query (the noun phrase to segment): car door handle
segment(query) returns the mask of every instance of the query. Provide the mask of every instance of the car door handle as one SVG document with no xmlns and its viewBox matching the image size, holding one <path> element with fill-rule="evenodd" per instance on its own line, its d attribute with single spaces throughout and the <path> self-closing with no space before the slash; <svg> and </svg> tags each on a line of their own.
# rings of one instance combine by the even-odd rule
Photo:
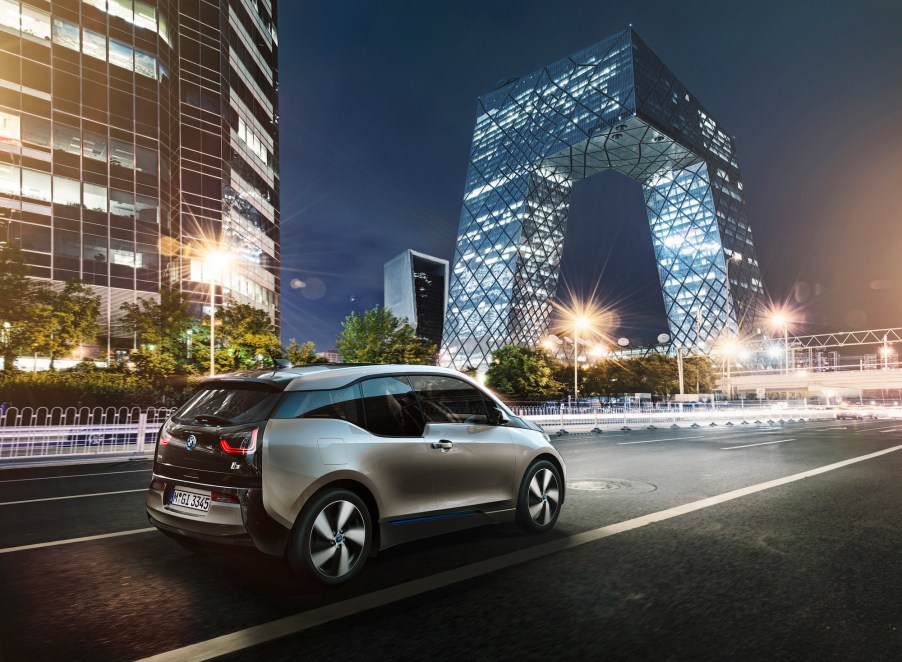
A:
<svg viewBox="0 0 902 662">
<path fill-rule="evenodd" d="M 445 440 L 440 440 L 440 441 L 432 443 L 432 447 L 438 449 L 448 450 L 452 449 L 453 445 L 451 441 Z"/>
</svg>

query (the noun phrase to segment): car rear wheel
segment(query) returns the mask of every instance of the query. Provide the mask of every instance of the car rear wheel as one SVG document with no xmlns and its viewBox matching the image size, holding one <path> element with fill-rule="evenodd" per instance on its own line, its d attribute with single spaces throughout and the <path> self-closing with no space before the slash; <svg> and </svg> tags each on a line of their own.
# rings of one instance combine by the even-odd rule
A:
<svg viewBox="0 0 902 662">
<path fill-rule="evenodd" d="M 541 533 L 549 530 L 554 527 L 560 511 L 562 487 L 560 473 L 556 466 L 547 460 L 539 460 L 531 465 L 524 476 L 519 493 L 517 507 L 517 521 L 521 528 L 530 533 Z"/>
<path fill-rule="evenodd" d="M 316 497 L 303 511 L 294 530 L 289 551 L 289 562 L 298 575 L 312 578 L 327 584 L 339 584 L 350 580 L 362 570 L 372 544 L 372 527 L 370 515 L 365 503 L 353 492 L 342 489 L 331 489 Z"/>
</svg>

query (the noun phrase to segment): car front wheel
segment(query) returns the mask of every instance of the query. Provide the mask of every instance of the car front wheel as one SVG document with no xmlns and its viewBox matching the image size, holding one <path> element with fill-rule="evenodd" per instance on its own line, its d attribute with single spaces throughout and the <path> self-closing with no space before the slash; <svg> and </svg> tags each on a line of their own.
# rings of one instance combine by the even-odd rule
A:
<svg viewBox="0 0 902 662">
<path fill-rule="evenodd" d="M 547 460 L 539 460 L 531 465 L 524 476 L 518 496 L 517 511 L 517 521 L 521 528 L 530 533 L 542 533 L 554 527 L 560 511 L 562 488 L 560 473 L 556 466 Z"/>
<path fill-rule="evenodd" d="M 362 570 L 372 544 L 372 526 L 369 511 L 362 499 L 353 492 L 342 489 L 331 489 L 316 497 L 303 511 L 294 530 L 289 551 L 289 562 L 296 573 L 302 576 L 310 577 L 327 584 L 339 584 L 350 580 Z"/>
</svg>

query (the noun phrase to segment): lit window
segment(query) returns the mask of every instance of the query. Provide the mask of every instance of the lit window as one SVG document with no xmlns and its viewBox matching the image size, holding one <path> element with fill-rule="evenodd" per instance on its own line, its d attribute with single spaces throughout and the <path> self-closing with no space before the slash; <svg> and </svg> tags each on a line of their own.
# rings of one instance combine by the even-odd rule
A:
<svg viewBox="0 0 902 662">
<path fill-rule="evenodd" d="M 51 37 L 51 24 L 50 15 L 46 12 L 35 9 L 23 3 L 21 15 L 22 32 L 39 39 L 49 41 Z"/>
<path fill-rule="evenodd" d="M 19 3 L 8 0 L 0 0 L 0 25 L 8 27 L 18 31 L 20 28 L 20 22 Z"/>
<path fill-rule="evenodd" d="M 95 7 L 105 12 L 107 11 L 107 4 L 106 0 L 83 0 L 84 4 L 90 5 Z"/>
<path fill-rule="evenodd" d="M 51 198 L 51 174 L 22 169 L 22 196 L 30 198 L 50 202 Z"/>
<path fill-rule="evenodd" d="M 83 203 L 85 208 L 90 210 L 102 212 L 107 212 L 108 208 L 107 188 L 102 186 L 85 183 L 83 185 Z"/>
<path fill-rule="evenodd" d="M 84 53 L 93 57 L 106 61 L 107 57 L 107 45 L 105 36 L 83 28 L 82 49 Z"/>
<path fill-rule="evenodd" d="M 108 5 L 108 13 L 112 16 L 120 17 L 131 23 L 134 19 L 133 4 L 132 0 L 109 0 Z"/>
<path fill-rule="evenodd" d="M 158 30 L 161 38 L 166 44 L 171 46 L 168 24 L 164 16 L 160 13 L 159 20 Z"/>
<path fill-rule="evenodd" d="M 122 67 L 130 71 L 134 70 L 133 50 L 130 46 L 110 38 L 109 43 L 109 62 L 114 65 Z"/>
<path fill-rule="evenodd" d="M 18 114 L 11 113 L 0 110 L 0 142 L 10 144 L 17 146 L 21 145 L 21 122 Z"/>
<path fill-rule="evenodd" d="M 156 16 L 156 12 L 155 8 L 147 3 L 140 0 L 136 0 L 134 7 L 134 21 L 136 26 L 143 27 L 153 31 L 157 30 Z"/>
<path fill-rule="evenodd" d="M 53 179 L 53 203 L 61 205 L 81 205 L 80 181 L 67 178 L 56 176 Z"/>
<path fill-rule="evenodd" d="M 0 163 L 0 194 L 7 195 L 19 196 L 21 192 L 20 177 L 20 168 L 15 166 Z"/>
<path fill-rule="evenodd" d="M 72 49 L 77 51 L 80 50 L 79 27 L 75 24 L 54 17 L 53 22 L 53 42 L 64 47 Z"/>
</svg>

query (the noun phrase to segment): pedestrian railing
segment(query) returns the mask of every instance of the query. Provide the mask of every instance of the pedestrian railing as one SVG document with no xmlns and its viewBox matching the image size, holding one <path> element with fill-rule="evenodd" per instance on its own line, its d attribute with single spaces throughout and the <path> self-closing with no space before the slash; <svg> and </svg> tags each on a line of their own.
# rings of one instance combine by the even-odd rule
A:
<svg viewBox="0 0 902 662">
<path fill-rule="evenodd" d="M 6 407 L 0 414 L 0 461 L 25 460 L 32 458 L 83 458 L 87 456 L 119 454 L 146 455 L 154 451 L 157 430 L 174 410 L 169 408 L 109 407 L 51 407 Z"/>
</svg>

